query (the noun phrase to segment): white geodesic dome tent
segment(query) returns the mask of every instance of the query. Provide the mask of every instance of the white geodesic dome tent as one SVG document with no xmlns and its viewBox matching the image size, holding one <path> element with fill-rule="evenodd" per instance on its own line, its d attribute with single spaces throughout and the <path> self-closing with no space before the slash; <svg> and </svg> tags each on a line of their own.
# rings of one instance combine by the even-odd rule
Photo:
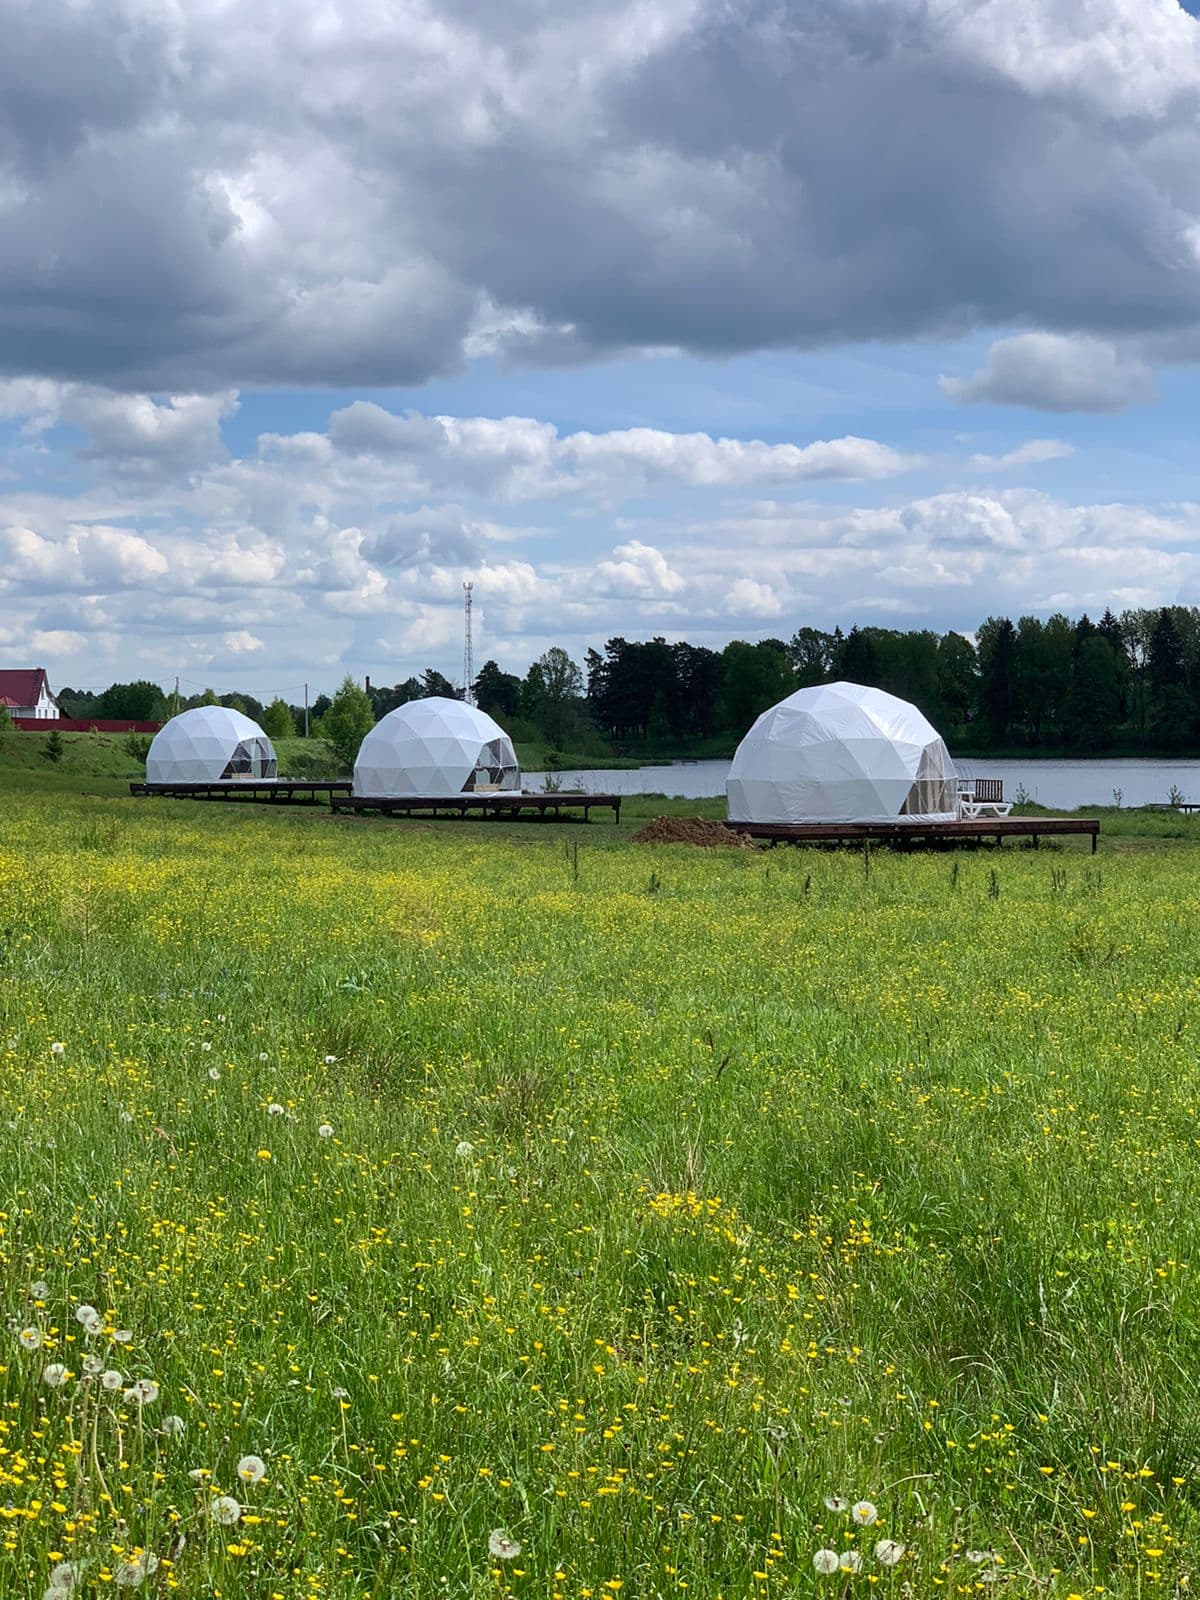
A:
<svg viewBox="0 0 1200 1600">
<path fill-rule="evenodd" d="M 274 779 L 277 775 L 277 760 L 271 741 L 258 724 L 237 710 L 220 706 L 199 706 L 174 716 L 155 735 L 147 756 L 146 778 L 148 783 L 209 783 Z"/>
<path fill-rule="evenodd" d="M 444 797 L 470 791 L 519 790 L 521 780 L 516 754 L 508 735 L 490 716 L 464 702 L 442 697 L 427 697 L 398 707 L 380 720 L 364 739 L 354 766 L 353 791 L 356 796 L 382 798 L 409 796 Z"/>
<path fill-rule="evenodd" d="M 957 817 L 957 772 L 944 742 L 917 707 L 880 690 L 844 681 L 797 691 L 761 715 L 738 746 L 726 785 L 730 821 L 794 824 L 810 822 L 878 822 L 895 820 L 948 821 Z"/>
</svg>

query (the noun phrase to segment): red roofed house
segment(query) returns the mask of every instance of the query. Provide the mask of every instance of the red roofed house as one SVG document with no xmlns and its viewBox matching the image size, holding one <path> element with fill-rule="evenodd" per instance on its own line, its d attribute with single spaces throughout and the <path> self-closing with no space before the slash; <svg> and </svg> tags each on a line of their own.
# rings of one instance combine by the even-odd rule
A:
<svg viewBox="0 0 1200 1600">
<path fill-rule="evenodd" d="M 61 714 L 57 703 L 50 690 L 45 668 L 19 670 L 0 670 L 0 704 L 15 718 L 46 719 L 58 719 Z"/>
</svg>

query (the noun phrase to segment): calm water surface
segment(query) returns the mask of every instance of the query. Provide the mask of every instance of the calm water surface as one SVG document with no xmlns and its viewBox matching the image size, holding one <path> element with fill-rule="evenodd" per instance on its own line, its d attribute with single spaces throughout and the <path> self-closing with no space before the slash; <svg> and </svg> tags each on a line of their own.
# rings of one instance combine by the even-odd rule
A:
<svg viewBox="0 0 1200 1600">
<path fill-rule="evenodd" d="M 1145 759 L 996 761 L 965 758 L 959 761 L 960 772 L 970 776 L 1003 778 L 1005 798 L 1013 798 L 1022 785 L 1030 800 L 1051 808 L 1071 809 L 1083 805 L 1114 805 L 1114 791 L 1121 791 L 1120 803 L 1126 807 L 1166 801 L 1174 784 L 1187 800 L 1200 801 L 1200 760 Z M 568 771 L 553 775 L 565 788 L 578 787 L 593 791 L 624 794 L 657 793 L 683 798 L 724 796 L 729 761 L 701 761 L 623 770 Z M 525 773 L 524 788 L 541 790 L 545 774 Z"/>
</svg>

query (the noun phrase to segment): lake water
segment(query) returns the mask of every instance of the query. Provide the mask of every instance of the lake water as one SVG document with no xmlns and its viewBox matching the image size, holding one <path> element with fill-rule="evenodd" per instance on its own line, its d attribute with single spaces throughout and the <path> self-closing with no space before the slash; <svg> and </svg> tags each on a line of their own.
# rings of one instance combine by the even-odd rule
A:
<svg viewBox="0 0 1200 1600">
<path fill-rule="evenodd" d="M 1114 790 L 1121 790 L 1121 805 L 1128 807 L 1166 801 L 1174 784 L 1187 800 L 1200 801 L 1200 759 L 1001 760 L 964 758 L 957 763 L 964 776 L 1003 778 L 1005 798 L 1012 799 L 1022 785 L 1029 799 L 1052 809 L 1071 809 L 1085 805 L 1114 805 Z M 552 775 L 565 787 L 623 794 L 658 793 L 681 798 L 723 797 L 730 762 L 708 760 L 621 770 L 566 771 Z M 534 791 L 542 789 L 544 773 L 523 774 L 524 787 Z"/>
</svg>

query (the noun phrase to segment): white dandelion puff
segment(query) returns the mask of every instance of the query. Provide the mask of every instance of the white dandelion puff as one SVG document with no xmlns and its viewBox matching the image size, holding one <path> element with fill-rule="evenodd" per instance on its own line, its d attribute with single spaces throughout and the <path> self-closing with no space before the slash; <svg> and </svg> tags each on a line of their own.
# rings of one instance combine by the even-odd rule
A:
<svg viewBox="0 0 1200 1600">
<path fill-rule="evenodd" d="M 823 1548 L 816 1551 L 812 1558 L 812 1564 L 816 1572 L 820 1575 L 833 1575 L 839 1570 L 839 1555 L 835 1550 Z"/>
<path fill-rule="evenodd" d="M 30 1293 L 33 1299 L 38 1300 L 44 1300 L 50 1295 L 50 1287 L 45 1281 L 39 1280 L 30 1285 Z"/>
<path fill-rule="evenodd" d="M 95 1335 L 101 1332 L 103 1325 L 103 1321 L 97 1309 L 89 1304 L 79 1305 L 75 1312 L 75 1319 L 87 1334 Z"/>
<path fill-rule="evenodd" d="M 63 1055 L 65 1051 L 65 1044 L 61 1042 L 53 1042 L 50 1046 L 50 1052 L 52 1055 L 59 1056 Z"/>
<path fill-rule="evenodd" d="M 862 1561 L 861 1553 L 856 1550 L 850 1549 L 842 1552 L 839 1558 L 839 1569 L 852 1574 L 860 1572 Z"/>
<path fill-rule="evenodd" d="M 886 1567 L 896 1566 L 905 1553 L 907 1547 L 902 1542 L 889 1538 L 877 1541 L 874 1547 L 874 1554 L 879 1563 Z"/>
<path fill-rule="evenodd" d="M 81 1569 L 76 1563 L 60 1562 L 51 1571 L 49 1578 L 49 1586 L 45 1594 L 49 1596 L 69 1596 L 79 1581 L 81 1574 Z"/>
<path fill-rule="evenodd" d="M 119 1113 L 119 1119 L 122 1123 L 130 1124 L 134 1121 L 133 1113 L 126 1109 L 122 1109 Z"/>
<path fill-rule="evenodd" d="M 81 1365 L 83 1374 L 88 1377 L 94 1377 L 102 1373 L 104 1369 L 104 1362 L 99 1356 L 88 1354 L 83 1357 Z"/>
<path fill-rule="evenodd" d="M 862 1500 L 854 1504 L 851 1508 L 851 1516 L 853 1521 L 860 1526 L 871 1526 L 878 1520 L 878 1508 L 870 1501 Z"/>
<path fill-rule="evenodd" d="M 159 1386 L 156 1381 L 150 1378 L 143 1378 L 136 1381 L 126 1392 L 127 1396 L 134 1399 L 142 1405 L 155 1403 L 159 1396 Z"/>
<path fill-rule="evenodd" d="M 63 1363 L 50 1363 L 43 1369 L 42 1380 L 48 1387 L 55 1388 L 62 1386 L 68 1378 L 68 1369 Z"/>
<path fill-rule="evenodd" d="M 188 1477 L 193 1483 L 200 1484 L 210 1477 L 211 1473 L 209 1469 L 201 1467 L 188 1470 Z"/>
<path fill-rule="evenodd" d="M 163 1418 L 161 1425 L 161 1432 L 172 1436 L 182 1434 L 185 1428 L 185 1423 L 183 1418 L 177 1414 L 169 1414 Z"/>
<path fill-rule="evenodd" d="M 323 1059 L 325 1066 L 336 1064 L 338 1059 L 336 1055 L 330 1054 L 326 1054 Z"/>
<path fill-rule="evenodd" d="M 212 1048 L 212 1045 L 210 1041 L 202 1041 L 200 1047 L 202 1052 L 211 1052 Z"/>
<path fill-rule="evenodd" d="M 222 1526 L 232 1526 L 238 1523 L 242 1514 L 242 1509 L 238 1501 L 230 1495 L 223 1495 L 215 1498 L 212 1504 L 212 1514 L 215 1521 Z"/>
<path fill-rule="evenodd" d="M 208 1069 L 208 1075 L 211 1080 L 215 1081 L 219 1081 L 221 1077 L 221 1073 L 219 1067 L 213 1066 Z"/>
<path fill-rule="evenodd" d="M 349 1393 L 344 1387 L 338 1386 L 332 1389 L 331 1393 L 333 1398 L 343 1401 L 349 1400 Z"/>
<path fill-rule="evenodd" d="M 30 1326 L 20 1330 L 17 1335 L 17 1340 L 21 1347 L 28 1351 L 35 1351 L 40 1348 L 43 1341 L 43 1335 L 40 1329 Z"/>
<path fill-rule="evenodd" d="M 124 1380 L 123 1375 L 118 1369 L 107 1369 L 101 1375 L 101 1385 L 107 1392 L 115 1392 L 123 1387 Z"/>
<path fill-rule="evenodd" d="M 319 1137 L 326 1140 L 334 1135 L 334 1127 L 328 1123 L 323 1123 L 318 1126 L 317 1132 Z"/>
<path fill-rule="evenodd" d="M 132 1342 L 133 1334 L 131 1330 L 125 1329 L 116 1329 L 112 1336 L 114 1341 L 119 1344 L 127 1344 Z"/>
<path fill-rule="evenodd" d="M 114 1569 L 113 1581 L 120 1586 L 134 1588 L 138 1587 L 157 1571 L 159 1563 L 157 1557 L 148 1551 L 139 1556 L 121 1563 Z"/>
<path fill-rule="evenodd" d="M 277 1102 L 270 1102 L 267 1108 L 267 1114 L 272 1117 L 282 1116 L 285 1109 L 283 1105 Z"/>
<path fill-rule="evenodd" d="M 969 1563 L 975 1565 L 980 1565 L 992 1559 L 992 1552 L 985 1550 L 968 1549 L 965 1553 L 965 1560 Z"/>
<path fill-rule="evenodd" d="M 238 1461 L 236 1470 L 239 1477 L 244 1481 L 252 1483 L 259 1483 L 266 1476 L 266 1466 L 262 1458 L 254 1454 L 247 1454 Z"/>
<path fill-rule="evenodd" d="M 474 1155 L 474 1146 L 469 1140 L 462 1140 L 455 1146 L 455 1156 L 461 1159 L 468 1159 Z"/>
<path fill-rule="evenodd" d="M 269 1054 L 265 1051 L 260 1051 L 258 1058 L 260 1062 L 266 1062 L 269 1058 Z"/>
<path fill-rule="evenodd" d="M 520 1542 L 511 1537 L 505 1528 L 497 1528 L 490 1532 L 488 1538 L 488 1552 L 495 1560 L 506 1561 L 514 1559 L 521 1554 L 522 1546 Z"/>
<path fill-rule="evenodd" d="M 843 1513 L 849 1509 L 849 1502 L 845 1497 L 834 1495 L 824 1496 L 824 1504 L 827 1510 L 834 1513 Z"/>
</svg>

